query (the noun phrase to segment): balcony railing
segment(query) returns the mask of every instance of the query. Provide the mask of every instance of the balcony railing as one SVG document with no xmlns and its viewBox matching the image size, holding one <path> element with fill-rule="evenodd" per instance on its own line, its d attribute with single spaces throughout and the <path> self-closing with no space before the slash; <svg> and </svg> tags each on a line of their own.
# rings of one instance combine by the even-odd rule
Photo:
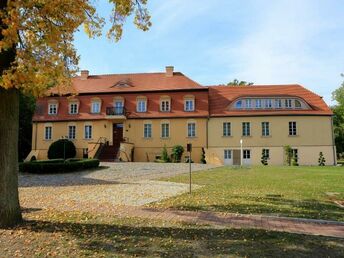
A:
<svg viewBox="0 0 344 258">
<path fill-rule="evenodd" d="M 106 110 L 106 115 L 113 116 L 122 116 L 126 114 L 126 109 L 123 107 L 107 107 Z"/>
</svg>

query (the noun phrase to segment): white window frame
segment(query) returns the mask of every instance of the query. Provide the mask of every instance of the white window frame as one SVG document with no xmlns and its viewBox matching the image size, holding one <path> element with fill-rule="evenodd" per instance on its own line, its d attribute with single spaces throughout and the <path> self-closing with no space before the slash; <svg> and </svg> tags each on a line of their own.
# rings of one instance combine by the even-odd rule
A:
<svg viewBox="0 0 344 258">
<path fill-rule="evenodd" d="M 285 108 L 290 109 L 292 108 L 292 99 L 285 99 Z"/>
<path fill-rule="evenodd" d="M 147 139 L 152 138 L 152 124 L 150 123 L 144 123 L 143 128 L 143 137 Z"/>
<path fill-rule="evenodd" d="M 58 111 L 58 104 L 56 103 L 49 103 L 48 106 L 48 115 L 56 115 Z M 52 112 L 53 111 L 55 112 Z"/>
<path fill-rule="evenodd" d="M 68 125 L 68 139 L 72 140 L 76 139 L 76 125 Z"/>
<path fill-rule="evenodd" d="M 252 100 L 250 99 L 246 99 L 245 102 L 245 108 L 247 109 L 251 109 L 252 107 Z"/>
<path fill-rule="evenodd" d="M 243 152 L 243 158 L 244 160 L 251 159 L 251 150 L 249 149 L 244 149 Z"/>
<path fill-rule="evenodd" d="M 265 99 L 265 107 L 266 109 L 270 109 L 273 108 L 272 99 Z"/>
<path fill-rule="evenodd" d="M 195 111 L 195 100 L 193 99 L 185 99 L 184 102 L 184 111 L 189 112 Z"/>
<path fill-rule="evenodd" d="M 88 139 L 92 139 L 93 129 L 92 125 L 85 125 L 84 128 L 84 138 L 90 140 Z"/>
<path fill-rule="evenodd" d="M 92 101 L 91 104 L 91 113 L 95 114 L 99 114 L 101 111 L 101 102 L 99 101 Z M 95 108 L 96 107 L 98 108 Z"/>
<path fill-rule="evenodd" d="M 225 149 L 224 152 L 224 159 L 232 159 L 232 150 L 230 149 Z"/>
<path fill-rule="evenodd" d="M 275 108 L 277 109 L 281 109 L 282 107 L 282 99 L 275 99 Z"/>
<path fill-rule="evenodd" d="M 161 126 L 161 138 L 169 138 L 170 136 L 170 124 L 168 123 L 162 123 Z"/>
<path fill-rule="evenodd" d="M 79 104 L 76 102 L 70 102 L 69 105 L 69 114 L 73 115 L 78 114 L 78 110 Z"/>
<path fill-rule="evenodd" d="M 52 140 L 52 126 L 50 125 L 46 126 L 45 125 L 44 136 L 44 140 Z"/>
<path fill-rule="evenodd" d="M 289 124 L 289 136 L 297 136 L 297 125 L 296 121 L 290 121 Z"/>
<path fill-rule="evenodd" d="M 188 122 L 187 125 L 187 137 L 190 138 L 196 137 L 196 123 L 194 122 Z"/>
<path fill-rule="evenodd" d="M 270 123 L 265 121 L 266 122 L 262 122 L 262 136 L 270 136 Z"/>
<path fill-rule="evenodd" d="M 255 108 L 259 109 L 262 108 L 262 100 L 260 99 L 255 99 Z"/>
<path fill-rule="evenodd" d="M 242 122 L 242 136 L 251 136 L 250 123 L 251 122 Z"/>
<path fill-rule="evenodd" d="M 223 136 L 226 137 L 231 136 L 231 122 L 223 122 Z"/>
<path fill-rule="evenodd" d="M 169 99 L 161 99 L 160 102 L 160 111 L 163 112 L 170 112 L 171 110 L 171 100 Z"/>
<path fill-rule="evenodd" d="M 138 98 L 137 101 L 137 112 L 138 112 L 142 113 L 147 112 L 147 99 L 143 98 Z"/>
</svg>

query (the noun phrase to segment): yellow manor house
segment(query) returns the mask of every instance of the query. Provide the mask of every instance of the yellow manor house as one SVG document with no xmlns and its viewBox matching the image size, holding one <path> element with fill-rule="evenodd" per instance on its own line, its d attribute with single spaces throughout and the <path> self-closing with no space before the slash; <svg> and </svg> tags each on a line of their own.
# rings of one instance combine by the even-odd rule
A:
<svg viewBox="0 0 344 258">
<path fill-rule="evenodd" d="M 193 147 L 192 158 L 193 162 L 199 162 L 204 154 L 207 163 L 231 165 L 259 165 L 264 152 L 270 165 L 283 165 L 286 159 L 285 146 L 290 146 L 300 165 L 317 165 L 320 151 L 325 156 L 327 166 L 336 164 L 336 153 L 334 141 L 331 111 L 321 97 L 299 85 L 215 86 L 202 86 L 179 72 L 174 72 L 173 66 L 167 66 L 165 72 L 153 73 L 91 75 L 84 69 L 79 76 L 72 79 L 73 94 L 57 95 L 57 89 L 52 89 L 49 96 L 38 99 L 33 121 L 32 150 L 27 158 L 28 161 L 34 156 L 38 159 L 46 159 L 48 149 L 51 143 L 62 138 L 67 138 L 74 142 L 77 149 L 77 157 L 98 158 L 104 161 L 129 161 L 152 162 L 160 156 L 165 145 L 170 153 L 173 145 L 181 145 L 185 147 L 190 142 Z M 183 161 L 188 158 L 188 153 L 184 152 Z"/>
</svg>

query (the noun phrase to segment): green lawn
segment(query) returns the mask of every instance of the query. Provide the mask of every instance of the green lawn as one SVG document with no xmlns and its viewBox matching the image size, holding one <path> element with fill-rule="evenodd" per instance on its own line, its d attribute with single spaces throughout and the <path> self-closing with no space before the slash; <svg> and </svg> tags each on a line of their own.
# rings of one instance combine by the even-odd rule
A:
<svg viewBox="0 0 344 258">
<path fill-rule="evenodd" d="M 273 232 L 267 232 L 263 230 L 249 229 L 217 228 L 187 224 L 175 224 L 153 220 L 123 219 L 103 215 L 95 216 L 86 213 L 47 211 L 30 212 L 23 214 L 27 221 L 14 229 L 0 229 L 0 243 L 1 257 L 289 257 L 344 257 L 344 239 Z"/>
<path fill-rule="evenodd" d="M 193 183 L 204 186 L 203 188 L 196 190 L 191 194 L 185 194 L 157 203 L 150 205 L 157 207 L 168 207 L 186 210 L 208 210 L 250 214 L 269 214 L 285 216 L 344 221 L 344 209 L 335 204 L 334 201 L 344 201 L 344 167 L 268 167 L 238 168 L 223 167 L 208 171 L 192 173 Z M 167 180 L 175 182 L 179 182 L 188 183 L 189 175 L 181 175 Z"/>
</svg>

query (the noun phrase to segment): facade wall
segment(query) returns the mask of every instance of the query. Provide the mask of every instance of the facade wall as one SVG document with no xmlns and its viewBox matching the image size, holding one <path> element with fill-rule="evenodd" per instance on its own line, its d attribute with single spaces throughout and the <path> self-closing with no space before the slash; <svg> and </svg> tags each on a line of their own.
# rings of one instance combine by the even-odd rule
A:
<svg viewBox="0 0 344 258">
<path fill-rule="evenodd" d="M 260 164 L 263 149 L 270 149 L 270 155 L 269 164 L 274 165 L 282 165 L 284 161 L 284 152 L 283 147 L 289 145 L 293 148 L 298 149 L 298 160 L 300 165 L 317 165 L 319 152 L 322 151 L 326 160 L 326 164 L 331 165 L 335 164 L 335 155 L 333 147 L 331 120 L 331 116 L 270 116 L 260 117 L 227 117 L 211 118 L 209 121 L 209 147 L 207 150 L 207 160 L 212 163 L 224 164 L 224 149 L 236 149 L 240 150 L 240 139 L 243 139 L 243 149 L 251 150 L 251 164 Z M 250 122 L 251 136 L 242 136 L 242 122 Z M 297 136 L 289 136 L 289 121 L 295 121 L 297 125 Z M 223 122 L 231 122 L 231 136 L 223 136 Z M 262 122 L 269 122 L 270 128 L 270 136 L 262 136 Z"/>
</svg>

